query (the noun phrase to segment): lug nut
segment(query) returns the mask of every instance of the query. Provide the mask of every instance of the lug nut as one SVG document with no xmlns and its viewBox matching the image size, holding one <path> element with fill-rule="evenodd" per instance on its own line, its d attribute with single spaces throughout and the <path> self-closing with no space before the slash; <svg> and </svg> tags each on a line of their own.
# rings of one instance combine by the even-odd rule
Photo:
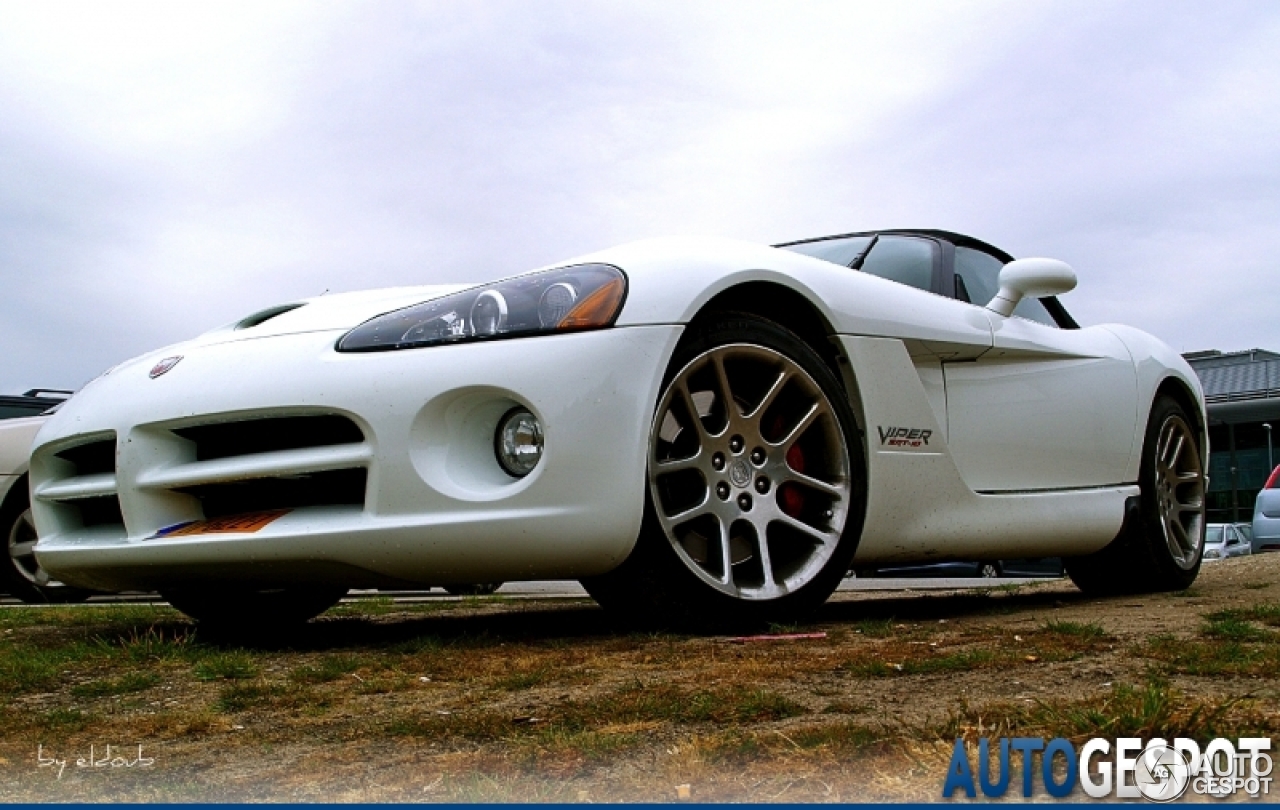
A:
<svg viewBox="0 0 1280 810">
<path fill-rule="evenodd" d="M 730 495 L 730 488 L 728 484 L 722 481 L 716 485 L 716 494 L 723 500 L 728 500 Z"/>
<path fill-rule="evenodd" d="M 750 495 L 744 492 L 738 496 L 737 501 L 739 508 L 744 511 L 749 511 L 752 506 L 752 500 Z"/>
<path fill-rule="evenodd" d="M 744 447 L 744 441 L 742 437 L 737 434 L 730 439 L 730 450 L 735 454 L 741 453 Z"/>
<path fill-rule="evenodd" d="M 767 477 L 761 476 L 755 481 L 755 487 L 758 493 L 762 495 L 766 494 L 769 490 L 770 486 L 770 482 Z"/>
<path fill-rule="evenodd" d="M 751 459 L 752 463 L 758 466 L 763 465 L 766 459 L 766 452 L 761 448 L 755 448 L 751 454 Z"/>
<path fill-rule="evenodd" d="M 712 467 L 717 471 L 722 471 L 725 467 L 725 458 L 723 454 L 717 451 L 712 458 Z"/>
</svg>

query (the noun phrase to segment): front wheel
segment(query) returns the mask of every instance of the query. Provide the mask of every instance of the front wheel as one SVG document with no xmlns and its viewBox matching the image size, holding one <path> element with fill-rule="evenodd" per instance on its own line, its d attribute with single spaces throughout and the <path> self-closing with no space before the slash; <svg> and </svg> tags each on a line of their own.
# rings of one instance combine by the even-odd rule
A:
<svg viewBox="0 0 1280 810">
<path fill-rule="evenodd" d="M 1090 556 L 1064 560 L 1066 571 L 1078 588 L 1091 593 L 1155 592 L 1187 589 L 1197 577 L 1201 564 L 1205 530 L 1205 479 L 1203 457 L 1194 424 L 1180 404 L 1170 397 L 1161 396 L 1154 403 L 1146 432 L 1140 468 L 1140 495 L 1136 508 L 1130 510 L 1120 536 L 1108 547 Z"/>
<path fill-rule="evenodd" d="M 676 352 L 666 376 L 650 434 L 646 512 L 640 535 L 630 556 L 613 572 L 583 581 L 584 588 L 604 606 L 647 623 L 715 628 L 727 625 L 751 625 L 796 618 L 826 601 L 848 570 L 860 535 L 864 510 L 865 468 L 855 421 L 842 384 L 813 349 L 781 326 L 750 315 L 723 316 L 691 329 Z"/>
</svg>

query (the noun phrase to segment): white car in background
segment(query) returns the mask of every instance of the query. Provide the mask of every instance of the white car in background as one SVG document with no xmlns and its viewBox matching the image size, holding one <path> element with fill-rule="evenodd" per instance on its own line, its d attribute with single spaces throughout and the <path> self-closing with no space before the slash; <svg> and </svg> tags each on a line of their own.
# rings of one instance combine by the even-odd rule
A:
<svg viewBox="0 0 1280 810">
<path fill-rule="evenodd" d="M 8 593 L 24 601 L 33 603 L 80 601 L 88 596 L 88 592 L 52 581 L 38 563 L 33 550 L 37 539 L 29 502 L 27 468 L 32 443 L 49 410 L 58 406 L 71 392 L 41 389 L 28 391 L 20 396 L 0 396 L 0 539 L 4 540 L 4 555 L 0 559 L 0 593 Z"/>
<path fill-rule="evenodd" d="M 158 589 L 177 607 L 205 623 L 254 626 L 313 617 L 351 588 L 576 578 L 607 608 L 653 621 L 718 624 L 792 618 L 824 602 L 851 566 L 1061 556 L 1078 586 L 1096 592 L 1186 588 L 1198 575 L 1203 539 L 1206 422 L 1199 380 L 1179 355 L 1154 337 L 1122 325 L 1078 327 L 1055 297 L 1075 287 L 1075 273 L 1061 261 L 1013 258 L 977 239 L 942 231 L 878 231 L 768 246 L 718 239 L 660 239 L 628 244 L 491 284 L 404 288 L 327 296 L 278 306 L 114 368 L 81 391 L 40 431 L 31 466 L 40 560 L 53 575 L 87 589 Z"/>
<path fill-rule="evenodd" d="M 1213 561 L 1240 556 L 1247 556 L 1251 554 L 1250 540 L 1241 529 L 1241 524 L 1209 523 L 1206 528 L 1203 556 L 1204 561 Z"/>
</svg>

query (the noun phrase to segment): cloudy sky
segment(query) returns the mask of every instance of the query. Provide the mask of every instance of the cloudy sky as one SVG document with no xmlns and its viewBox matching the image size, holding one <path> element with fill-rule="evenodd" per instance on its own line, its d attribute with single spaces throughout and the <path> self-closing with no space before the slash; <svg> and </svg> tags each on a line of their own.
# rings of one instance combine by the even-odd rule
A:
<svg viewBox="0 0 1280 810">
<path fill-rule="evenodd" d="M 1179 350 L 1280 346 L 1280 3 L 887 2 L 374 2 L 0 3 L 0 388 L 4 394 L 35 386 L 76 387 L 122 359 L 187 337 L 271 304 L 330 291 L 439 281 L 492 279 L 617 243 L 663 234 L 713 234 L 766 242 L 876 227 L 938 227 L 973 233 L 1019 256 L 1047 255 L 1071 262 L 1082 284 L 1063 301 L 1082 324 L 1123 321 L 1151 331 Z"/>
</svg>

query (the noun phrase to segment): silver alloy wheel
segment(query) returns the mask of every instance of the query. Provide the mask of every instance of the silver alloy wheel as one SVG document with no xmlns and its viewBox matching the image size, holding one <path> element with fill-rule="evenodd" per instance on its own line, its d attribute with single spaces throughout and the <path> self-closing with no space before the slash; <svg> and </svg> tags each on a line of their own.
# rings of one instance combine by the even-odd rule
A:
<svg viewBox="0 0 1280 810">
<path fill-rule="evenodd" d="M 776 599 L 813 581 L 834 553 L 845 527 L 851 490 L 850 457 L 843 430 L 824 390 L 801 366 L 780 352 L 754 344 L 731 344 L 709 350 L 688 363 L 669 383 L 660 402 L 650 442 L 649 483 L 659 522 L 681 561 L 704 582 L 729 596 L 753 600 Z"/>
<path fill-rule="evenodd" d="M 38 538 L 32 516 L 32 510 L 28 509 L 21 513 L 10 528 L 7 540 L 7 548 L 14 570 L 31 584 L 42 587 L 48 586 L 50 582 L 48 574 L 39 565 L 33 552 Z"/>
<path fill-rule="evenodd" d="M 1204 473 L 1194 433 L 1185 420 L 1176 415 L 1171 415 L 1164 422 L 1158 435 L 1154 469 L 1157 505 L 1166 544 L 1175 563 L 1184 570 L 1190 570 L 1199 559 L 1204 533 Z"/>
<path fill-rule="evenodd" d="M 979 576 L 983 578 L 995 578 L 999 576 L 999 570 L 993 563 L 985 563 L 980 566 L 979 571 Z"/>
</svg>

